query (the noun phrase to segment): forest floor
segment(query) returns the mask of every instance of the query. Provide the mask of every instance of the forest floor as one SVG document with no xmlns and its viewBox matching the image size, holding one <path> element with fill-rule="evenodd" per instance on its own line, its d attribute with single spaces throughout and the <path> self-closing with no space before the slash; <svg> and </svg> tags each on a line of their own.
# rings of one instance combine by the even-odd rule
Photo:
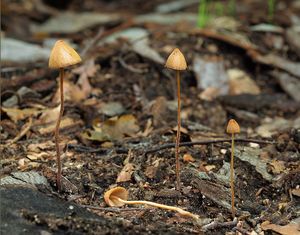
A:
<svg viewBox="0 0 300 235">
<path fill-rule="evenodd" d="M 196 28 L 198 1 L 179 1 L 177 5 L 158 0 L 147 2 L 134 0 L 129 4 L 125 1 L 14 1 L 3 0 L 2 4 L 1 73 L 1 171 L 1 234 L 300 234 L 300 17 L 300 1 L 277 1 L 273 14 L 268 13 L 267 1 L 241 0 L 232 11 L 226 1 L 209 3 L 206 27 Z M 54 135 L 54 128 L 59 112 L 58 71 L 48 69 L 48 59 L 53 42 L 62 37 L 77 50 L 82 58 L 82 63 L 67 69 L 64 82 L 65 110 L 61 124 L 60 145 L 62 152 L 62 192 L 57 190 L 55 173 L 57 169 Z M 164 67 L 165 60 L 175 47 L 179 47 L 188 62 L 188 69 L 181 72 L 181 115 L 182 121 L 180 154 L 181 176 L 181 190 L 175 190 L 175 142 L 177 126 L 177 104 L 175 72 Z M 108 207 L 103 198 L 105 191 L 118 185 L 128 189 L 130 200 L 146 200 L 179 207 L 200 216 L 198 222 L 170 211 L 143 206 Z M 234 152 L 236 218 L 232 218 L 229 174 L 231 139 L 225 132 L 227 123 L 232 117 L 240 124 L 241 133 L 236 136 L 236 148 Z"/>
</svg>

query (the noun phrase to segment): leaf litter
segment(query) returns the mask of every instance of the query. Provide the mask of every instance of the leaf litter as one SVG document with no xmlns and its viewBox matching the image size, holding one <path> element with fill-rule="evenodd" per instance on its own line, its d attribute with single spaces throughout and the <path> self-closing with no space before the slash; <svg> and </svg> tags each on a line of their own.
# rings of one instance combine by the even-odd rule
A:
<svg viewBox="0 0 300 235">
<path fill-rule="evenodd" d="M 171 214 L 150 210 L 136 211 L 143 208 L 124 208 L 108 211 L 102 202 L 103 192 L 116 184 L 128 187 L 132 199 L 149 199 L 172 205 L 178 205 L 200 215 L 209 223 L 204 233 L 224 234 L 237 232 L 257 234 L 268 230 L 284 234 L 298 232 L 294 224 L 298 215 L 297 203 L 299 199 L 299 127 L 298 123 L 299 109 L 296 87 L 299 76 L 297 54 L 297 29 L 293 25 L 294 19 L 287 23 L 278 23 L 282 18 L 281 14 L 276 15 L 275 27 L 262 26 L 264 13 L 252 22 L 245 20 L 243 13 L 239 12 L 236 17 L 213 17 L 209 22 L 209 28 L 195 29 L 196 15 L 192 8 L 198 4 L 191 1 L 186 5 L 174 4 L 170 14 L 151 12 L 159 6 L 154 2 L 140 6 L 140 10 L 148 13 L 136 15 L 132 12 L 124 18 L 119 14 L 107 14 L 106 18 L 95 18 L 95 12 L 75 13 L 68 10 L 57 15 L 37 11 L 29 20 L 34 25 L 39 25 L 29 41 L 36 46 L 46 43 L 45 37 L 54 38 L 61 34 L 84 51 L 94 41 L 81 66 L 67 71 L 65 83 L 66 108 L 61 128 L 62 138 L 64 189 L 59 195 L 80 205 L 97 207 L 91 210 L 101 218 L 116 217 L 128 225 L 128 231 L 138 231 L 139 225 L 156 234 L 164 230 L 157 230 L 158 222 L 179 234 L 197 234 L 201 230 L 185 219 L 169 218 Z M 27 64 L 22 71 L 13 63 L 1 73 L 1 84 L 15 92 L 3 94 L 4 100 L 11 99 L 8 106 L 3 105 L 0 110 L 4 118 L 1 122 L 1 167 L 1 178 L 12 172 L 35 170 L 44 174 L 55 190 L 55 156 L 52 135 L 59 107 L 56 82 L 57 74 L 44 69 L 41 64 L 27 65 L 28 58 L 20 57 L 19 63 Z M 174 142 L 174 127 L 176 123 L 176 95 L 174 91 L 175 84 L 168 71 L 162 69 L 164 59 L 175 45 L 183 49 L 190 65 L 187 73 L 183 73 L 182 86 L 182 142 L 224 138 L 224 124 L 227 119 L 234 117 L 242 122 L 242 134 L 238 137 L 259 139 L 259 135 L 268 138 L 268 143 L 252 144 L 237 142 L 235 172 L 238 219 L 230 219 L 229 164 L 229 145 L 225 142 L 180 147 L 183 190 L 177 193 L 173 188 L 174 176 L 174 149 L 170 147 L 144 154 L 150 149 Z M 15 91 L 22 87 L 27 87 L 38 94 L 27 96 Z M 255 7 L 254 18 L 260 15 L 265 7 Z M 66 221 L 58 218 L 53 231 L 60 231 L 58 224 Z M 30 117 L 33 121 L 26 133 L 21 131 L 26 129 Z M 22 18 L 34 13 L 28 8 Z M 85 4 L 77 3 L 84 9 L 95 2 Z M 66 227 L 73 232 L 73 220 Z M 3 145 L 16 138 L 9 148 Z M 72 22 L 71 27 L 65 28 L 68 22 Z M 84 225 L 95 226 L 91 221 Z M 260 25 L 253 31 L 252 25 Z M 211 61 L 215 67 L 209 70 Z M 104 5 L 102 14 L 107 10 Z M 119 4 L 111 3 L 111 7 Z"/>
</svg>

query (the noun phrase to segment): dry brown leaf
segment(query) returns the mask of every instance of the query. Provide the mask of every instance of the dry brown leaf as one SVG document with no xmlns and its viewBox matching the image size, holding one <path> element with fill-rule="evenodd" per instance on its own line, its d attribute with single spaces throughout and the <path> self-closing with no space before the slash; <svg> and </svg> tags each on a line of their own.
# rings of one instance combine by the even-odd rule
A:
<svg viewBox="0 0 300 235">
<path fill-rule="evenodd" d="M 153 102 L 150 108 L 150 113 L 152 114 L 153 118 L 153 122 L 154 126 L 159 126 L 163 124 L 165 124 L 165 118 L 167 111 L 167 101 L 165 97 L 163 96 L 158 96 Z"/>
<path fill-rule="evenodd" d="M 72 127 L 73 126 L 82 125 L 82 120 L 75 120 L 69 117 L 65 117 L 67 118 L 63 118 L 60 124 L 60 129 Z M 38 132 L 43 135 L 46 134 L 48 134 L 54 132 L 55 127 L 56 123 L 50 123 L 52 124 L 48 125 L 38 128 Z"/>
<path fill-rule="evenodd" d="M 231 69 L 227 71 L 229 79 L 229 94 L 232 95 L 245 94 L 243 93 L 250 94 L 256 94 L 254 95 L 260 94 L 260 88 L 256 85 L 255 81 L 250 78 L 244 71 L 237 69 Z"/>
<path fill-rule="evenodd" d="M 19 108 L 8 108 L 2 107 L 1 110 L 7 114 L 11 119 L 13 121 L 16 123 L 20 120 L 22 120 L 26 119 L 26 118 L 31 116 L 35 116 L 42 112 L 42 110 L 40 110 L 33 108 L 17 109 Z"/>
<path fill-rule="evenodd" d="M 300 188 L 295 188 L 297 189 L 292 189 L 291 192 L 294 196 L 296 196 L 300 197 Z"/>
<path fill-rule="evenodd" d="M 216 168 L 216 166 L 214 165 L 206 165 L 204 166 L 207 171 L 210 171 Z"/>
<path fill-rule="evenodd" d="M 189 154 L 184 154 L 183 159 L 184 162 L 195 162 L 195 159 Z"/>
<path fill-rule="evenodd" d="M 92 86 L 91 86 L 88 78 L 95 76 L 96 73 L 100 67 L 97 63 L 96 65 L 94 59 L 92 59 L 85 61 L 82 65 L 73 70 L 73 72 L 80 75 L 79 80 L 78 78 L 77 84 L 81 89 L 83 93 L 87 96 L 91 93 L 92 89 Z"/>
<path fill-rule="evenodd" d="M 148 166 L 145 171 L 145 175 L 149 178 L 152 179 L 156 176 L 158 168 L 162 159 L 158 159 L 154 161 L 151 166 Z"/>
<path fill-rule="evenodd" d="M 261 226 L 263 230 L 271 230 L 275 232 L 279 233 L 283 235 L 300 235 L 300 228 L 299 223 L 297 224 L 296 222 L 292 222 L 284 226 L 276 225 L 277 224 L 272 224 L 268 221 L 266 221 L 262 223 Z"/>
<path fill-rule="evenodd" d="M 60 105 L 57 106 L 57 107 L 44 110 L 44 111 L 40 117 L 39 118 L 37 122 L 38 123 L 44 124 L 56 121 L 58 118 L 60 110 Z"/>
<path fill-rule="evenodd" d="M 278 174 L 284 171 L 285 169 L 285 162 L 283 161 L 273 160 L 269 163 L 271 166 L 271 170 L 273 173 L 274 174 Z"/>
<path fill-rule="evenodd" d="M 145 129 L 144 130 L 141 134 L 141 136 L 146 137 L 153 131 L 152 120 L 150 119 L 148 119 L 146 125 Z"/>
<path fill-rule="evenodd" d="M 134 165 L 130 163 L 127 163 L 123 168 L 119 174 L 116 181 L 117 183 L 122 182 L 126 182 L 131 180 L 131 177 L 134 170 Z"/>
<path fill-rule="evenodd" d="M 116 140 L 122 140 L 124 137 L 129 136 L 135 136 L 136 134 L 139 130 L 139 126 L 136 124 L 137 122 L 136 118 L 132 115 L 130 114 L 126 114 L 128 115 L 123 115 L 118 118 L 113 118 L 109 119 L 102 123 L 98 124 L 94 124 L 94 127 L 95 131 L 91 131 L 91 130 L 82 134 L 83 138 L 85 138 L 91 140 L 101 141 L 101 142 L 109 140 L 111 141 Z"/>
<path fill-rule="evenodd" d="M 69 101 L 78 102 L 83 100 L 86 99 L 89 94 L 86 94 L 79 86 L 74 84 L 68 80 L 66 78 L 63 82 L 64 90 L 64 100 L 67 101 L 67 100 Z M 60 91 L 58 88 L 53 98 L 53 102 L 56 103 L 60 103 Z"/>
</svg>

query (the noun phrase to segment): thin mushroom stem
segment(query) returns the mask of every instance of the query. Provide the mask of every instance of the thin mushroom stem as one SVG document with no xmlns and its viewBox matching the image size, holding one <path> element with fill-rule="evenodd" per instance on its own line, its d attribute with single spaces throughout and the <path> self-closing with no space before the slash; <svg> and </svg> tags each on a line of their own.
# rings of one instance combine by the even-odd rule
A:
<svg viewBox="0 0 300 235">
<path fill-rule="evenodd" d="M 177 99 L 178 103 L 177 114 L 177 131 L 175 149 L 176 167 L 176 189 L 179 190 L 180 190 L 180 169 L 179 152 L 180 135 L 181 123 L 181 118 L 180 114 L 181 110 L 181 106 L 180 87 L 180 71 L 178 70 L 176 70 L 177 88 Z"/>
<path fill-rule="evenodd" d="M 184 216 L 188 216 L 193 218 L 197 220 L 200 218 L 196 215 L 182 209 L 177 207 L 171 206 L 166 205 L 153 202 L 147 201 L 130 201 L 124 200 L 118 197 L 112 196 L 114 198 L 118 200 L 123 203 L 128 204 L 139 204 L 148 205 L 159 208 L 167 210 L 175 211 Z"/>
<path fill-rule="evenodd" d="M 60 83 L 59 81 L 60 87 L 60 112 L 56 123 L 55 132 L 55 143 L 56 147 L 57 163 L 57 176 L 56 178 L 58 190 L 61 191 L 61 158 L 60 154 L 59 137 L 59 129 L 61 120 L 63 115 L 64 109 L 64 95 L 63 88 L 64 72 L 64 68 L 60 68 Z"/>
<path fill-rule="evenodd" d="M 231 193 L 231 206 L 232 216 L 234 219 L 235 215 L 234 200 L 235 200 L 234 191 L 234 133 L 232 133 L 232 137 L 231 152 L 230 170 L 230 177 Z"/>
</svg>

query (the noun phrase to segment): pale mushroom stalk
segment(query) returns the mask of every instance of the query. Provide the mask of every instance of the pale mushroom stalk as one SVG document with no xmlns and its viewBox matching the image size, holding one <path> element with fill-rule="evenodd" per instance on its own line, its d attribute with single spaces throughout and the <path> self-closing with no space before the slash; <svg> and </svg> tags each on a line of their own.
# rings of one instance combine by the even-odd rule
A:
<svg viewBox="0 0 300 235">
<path fill-rule="evenodd" d="M 167 210 L 175 211 L 179 213 L 180 215 L 185 216 L 191 217 L 196 220 L 199 220 L 199 217 L 196 215 L 182 209 L 174 206 L 170 206 L 153 202 L 141 200 L 133 201 L 129 201 L 128 198 L 128 192 L 125 188 L 121 187 L 115 187 L 105 192 L 104 197 L 105 202 L 110 206 L 115 207 L 120 207 L 125 205 L 126 204 L 132 204 L 130 205 L 139 204 L 147 205 Z"/>
<path fill-rule="evenodd" d="M 52 49 L 49 60 L 49 67 L 55 69 L 59 69 L 60 74 L 59 79 L 60 101 L 60 110 L 58 118 L 56 123 L 55 130 L 55 141 L 57 165 L 57 174 L 56 181 L 58 190 L 61 191 L 61 176 L 62 168 L 60 151 L 59 140 L 59 133 L 60 123 L 63 115 L 64 109 L 64 93 L 63 88 L 64 72 L 64 68 L 81 62 L 81 58 L 74 49 L 67 44 L 62 40 L 58 40 Z"/>
<path fill-rule="evenodd" d="M 232 216 L 234 219 L 235 215 L 235 209 L 234 204 L 235 200 L 234 187 L 234 138 L 236 133 L 240 133 L 240 127 L 238 123 L 233 119 L 232 119 L 230 120 L 229 120 L 226 131 L 229 134 L 231 134 L 231 151 L 230 170 L 230 177 L 231 195 L 231 208 Z"/>
<path fill-rule="evenodd" d="M 176 183 L 175 185 L 177 190 L 180 190 L 181 181 L 180 178 L 180 170 L 179 151 L 180 135 L 181 123 L 181 119 L 180 115 L 181 109 L 180 85 L 180 71 L 182 70 L 186 70 L 187 68 L 187 64 L 184 56 L 178 48 L 175 48 L 169 56 L 166 62 L 165 66 L 176 71 L 177 89 L 177 99 L 178 103 L 177 112 L 177 130 L 175 148 L 175 161 L 176 179 Z"/>
<path fill-rule="evenodd" d="M 234 191 L 234 133 L 232 133 L 231 151 L 231 155 L 230 168 L 230 177 L 231 193 L 231 204 L 232 216 L 234 219 L 235 215 L 235 211 L 234 204 L 235 199 L 234 194 L 235 196 Z"/>
<path fill-rule="evenodd" d="M 178 213 L 183 216 L 186 216 L 191 217 L 195 219 L 199 219 L 200 218 L 196 215 L 182 209 L 177 207 L 171 206 L 166 205 L 153 202 L 149 201 L 142 201 L 144 200 L 136 201 L 131 201 L 123 200 L 119 198 L 113 196 L 113 198 L 114 198 L 125 204 L 134 205 L 140 204 L 145 205 L 147 205 L 163 209 L 177 212 Z"/>
<path fill-rule="evenodd" d="M 177 190 L 180 190 L 180 181 L 181 183 L 180 174 L 180 170 L 179 151 L 180 136 L 181 122 L 181 114 L 180 116 L 181 110 L 181 106 L 180 87 L 180 71 L 178 70 L 176 71 L 177 87 L 177 100 L 178 104 L 177 115 L 177 128 L 176 143 L 175 147 L 176 155 L 176 186 Z"/>
<path fill-rule="evenodd" d="M 64 72 L 64 68 L 60 68 L 60 80 L 59 84 L 60 88 L 60 110 L 58 118 L 56 123 L 55 132 L 55 143 L 56 147 L 57 163 L 57 177 L 56 182 L 57 180 L 57 186 L 60 191 L 61 189 L 61 167 L 62 169 L 61 162 L 59 142 L 59 129 L 61 120 L 63 115 L 64 109 L 64 93 L 63 88 Z"/>
</svg>

